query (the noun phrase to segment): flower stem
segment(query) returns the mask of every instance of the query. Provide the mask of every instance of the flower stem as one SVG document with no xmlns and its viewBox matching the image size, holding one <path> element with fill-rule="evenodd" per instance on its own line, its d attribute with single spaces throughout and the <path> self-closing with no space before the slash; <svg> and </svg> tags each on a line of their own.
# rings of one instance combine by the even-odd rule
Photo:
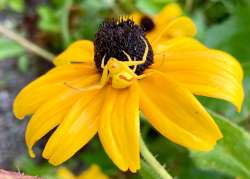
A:
<svg viewBox="0 0 250 179">
<path fill-rule="evenodd" d="M 149 166 L 150 165 L 161 178 L 162 179 L 173 179 L 172 177 L 165 169 L 155 158 L 149 150 L 145 144 L 141 136 L 140 138 L 140 146 L 141 154 L 146 162 L 147 162 Z"/>
<path fill-rule="evenodd" d="M 49 61 L 52 61 L 54 59 L 54 55 L 51 53 L 45 50 L 40 47 L 29 41 L 23 37 L 19 35 L 13 31 L 5 27 L 1 24 L 0 25 L 0 34 L 6 35 L 5 36 L 21 45 L 28 50 L 32 52 Z"/>
<path fill-rule="evenodd" d="M 64 0 L 64 7 L 62 12 L 63 12 L 61 20 L 62 34 L 65 47 L 66 46 L 68 46 L 70 42 L 70 38 L 69 25 L 69 17 L 70 9 L 73 3 L 73 1 L 71 0 Z"/>
</svg>

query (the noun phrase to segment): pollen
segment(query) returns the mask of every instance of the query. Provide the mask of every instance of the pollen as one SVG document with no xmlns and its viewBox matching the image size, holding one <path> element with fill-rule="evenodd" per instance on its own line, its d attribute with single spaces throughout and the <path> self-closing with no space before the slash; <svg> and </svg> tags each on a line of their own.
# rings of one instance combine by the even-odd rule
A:
<svg viewBox="0 0 250 179">
<path fill-rule="evenodd" d="M 155 24 L 153 20 L 149 17 L 147 16 L 143 16 L 140 21 L 140 25 L 146 33 L 149 32 L 150 32 L 155 28 Z"/>
<path fill-rule="evenodd" d="M 95 38 L 94 45 L 94 49 L 95 53 L 94 58 L 97 70 L 102 73 L 101 63 L 104 56 L 105 56 L 104 64 L 106 64 L 110 58 L 114 58 L 120 61 L 128 61 L 128 59 L 124 52 L 125 52 L 130 56 L 132 60 L 141 61 L 143 57 L 146 47 L 145 43 L 141 38 L 145 39 L 149 49 L 145 63 L 137 66 L 135 73 L 138 75 L 142 74 L 145 69 L 150 66 L 153 62 L 153 51 L 151 46 L 145 36 L 144 30 L 139 26 L 135 24 L 132 20 L 128 19 L 124 20 L 124 19 L 117 20 L 113 19 L 110 19 L 103 22 L 100 26 Z"/>
</svg>

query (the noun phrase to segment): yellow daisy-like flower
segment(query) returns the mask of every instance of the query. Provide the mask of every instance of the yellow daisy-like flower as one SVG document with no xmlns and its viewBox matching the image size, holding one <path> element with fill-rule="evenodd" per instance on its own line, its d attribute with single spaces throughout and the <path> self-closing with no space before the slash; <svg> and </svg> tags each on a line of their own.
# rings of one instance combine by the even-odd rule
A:
<svg viewBox="0 0 250 179">
<path fill-rule="evenodd" d="M 62 167 L 58 169 L 57 176 L 58 179 L 109 179 L 109 177 L 102 172 L 98 165 L 93 165 L 88 168 L 88 169 L 84 171 L 78 176 L 74 176 L 74 174 L 66 168 Z"/>
<path fill-rule="evenodd" d="M 154 15 L 146 15 L 137 11 L 133 13 L 129 16 L 134 22 L 142 27 L 146 33 L 148 39 L 151 43 L 160 39 L 164 40 L 176 37 L 185 36 L 191 37 L 195 35 L 196 33 L 196 29 L 195 25 L 192 20 L 188 17 L 184 16 L 182 16 L 182 12 L 181 8 L 178 4 L 174 3 L 167 4 L 158 14 Z"/>
<path fill-rule="evenodd" d="M 33 115 L 27 126 L 26 139 L 30 155 L 34 157 L 32 147 L 37 141 L 51 130 L 57 127 L 47 143 L 42 155 L 54 165 L 58 165 L 70 158 L 90 140 L 97 133 L 106 152 L 112 161 L 123 171 L 129 170 L 135 173 L 140 167 L 139 140 L 140 131 L 139 112 L 141 110 L 153 127 L 170 140 L 180 145 L 194 150 L 207 151 L 211 150 L 222 135 L 218 127 L 211 117 L 194 95 L 199 95 L 223 99 L 234 104 L 239 112 L 243 98 L 242 80 L 243 75 L 241 66 L 233 57 L 224 52 L 207 48 L 195 39 L 187 37 L 180 37 L 171 39 L 158 44 L 151 44 L 145 36 L 144 31 L 130 20 L 108 20 L 101 25 L 96 35 L 95 41 L 81 40 L 72 44 L 62 53 L 55 58 L 54 62 L 56 67 L 24 88 L 17 96 L 14 103 L 14 112 L 17 118 L 22 119 L 27 115 Z"/>
</svg>

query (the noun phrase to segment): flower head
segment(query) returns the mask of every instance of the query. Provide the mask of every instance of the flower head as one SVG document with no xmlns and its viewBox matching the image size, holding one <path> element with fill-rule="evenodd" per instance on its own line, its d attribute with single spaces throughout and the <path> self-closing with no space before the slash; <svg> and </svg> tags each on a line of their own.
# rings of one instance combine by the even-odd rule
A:
<svg viewBox="0 0 250 179">
<path fill-rule="evenodd" d="M 32 150 L 33 145 L 43 136 L 57 126 L 57 128 L 48 141 L 43 152 L 43 157 L 49 160 L 53 165 L 59 165 L 71 157 L 88 142 L 94 135 L 98 134 L 101 142 L 110 159 L 123 171 L 129 170 L 135 173 L 140 167 L 139 140 L 140 127 L 139 118 L 140 109 L 154 128 L 158 130 L 161 134 L 177 144 L 196 150 L 205 151 L 211 150 L 222 135 L 218 127 L 211 117 L 194 95 L 199 95 L 223 99 L 232 103 L 240 110 L 243 98 L 242 81 L 243 76 L 241 66 L 233 57 L 221 51 L 209 49 L 193 38 L 187 37 L 178 37 L 165 41 L 160 37 L 160 43 L 151 43 L 140 28 L 130 20 L 108 20 L 101 25 L 94 42 L 83 40 L 78 41 L 69 46 L 66 50 L 56 57 L 54 61 L 56 67 L 24 88 L 18 95 L 14 103 L 14 114 L 20 119 L 27 115 L 33 115 L 26 129 L 26 140 L 31 157 L 35 156 Z"/>
</svg>

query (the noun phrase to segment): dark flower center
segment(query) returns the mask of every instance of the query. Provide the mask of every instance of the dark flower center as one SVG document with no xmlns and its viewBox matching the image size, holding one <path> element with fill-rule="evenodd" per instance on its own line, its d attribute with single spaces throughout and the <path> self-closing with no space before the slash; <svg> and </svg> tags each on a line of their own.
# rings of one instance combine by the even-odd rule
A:
<svg viewBox="0 0 250 179">
<path fill-rule="evenodd" d="M 130 19 L 126 20 L 120 20 L 110 19 L 112 20 L 107 20 L 103 22 L 100 26 L 95 38 L 94 45 L 94 49 L 95 53 L 94 58 L 97 69 L 100 72 L 102 72 L 101 63 L 104 56 L 105 56 L 104 65 L 111 57 L 115 58 L 120 61 L 129 61 L 123 51 L 125 51 L 132 58 L 130 59 L 140 61 L 142 60 L 146 45 L 142 38 L 146 40 L 149 50 L 147 54 L 147 58 L 145 63 L 137 66 L 135 74 L 142 74 L 147 67 L 153 63 L 153 53 L 152 48 L 145 36 L 143 29 L 137 25 Z"/>
<path fill-rule="evenodd" d="M 150 17 L 146 16 L 143 16 L 140 21 L 140 25 L 143 29 L 145 32 L 149 32 L 153 30 L 155 27 L 155 25 L 153 21 Z"/>
</svg>

